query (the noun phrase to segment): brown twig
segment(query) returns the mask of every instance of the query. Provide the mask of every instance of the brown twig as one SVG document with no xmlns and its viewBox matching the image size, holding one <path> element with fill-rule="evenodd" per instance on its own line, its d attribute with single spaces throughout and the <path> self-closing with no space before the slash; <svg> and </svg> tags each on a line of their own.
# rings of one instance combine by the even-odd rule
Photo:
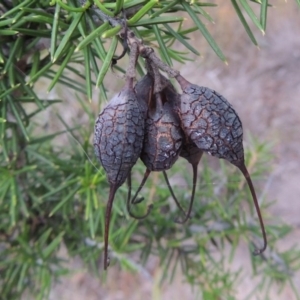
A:
<svg viewBox="0 0 300 300">
<path fill-rule="evenodd" d="M 171 77 L 175 77 L 179 75 L 179 71 L 175 70 L 166 64 L 157 57 L 152 47 L 145 46 L 142 40 L 137 38 L 132 30 L 128 29 L 128 28 L 124 22 L 127 20 L 121 20 L 107 15 L 100 10 L 99 10 L 98 14 L 102 19 L 103 21 L 107 21 L 109 22 L 111 26 L 115 27 L 116 26 L 121 25 L 123 28 L 119 34 L 121 38 L 127 38 L 127 43 L 130 49 L 136 44 L 138 48 L 138 52 L 143 58 L 151 60 L 153 64 L 154 64 L 160 69 L 165 72 Z M 126 29 L 126 34 L 125 32 Z"/>
</svg>

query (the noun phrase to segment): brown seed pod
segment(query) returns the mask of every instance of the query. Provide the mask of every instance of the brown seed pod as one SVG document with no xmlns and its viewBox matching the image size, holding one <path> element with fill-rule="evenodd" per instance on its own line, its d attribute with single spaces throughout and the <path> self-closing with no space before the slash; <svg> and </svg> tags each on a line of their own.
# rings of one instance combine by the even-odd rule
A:
<svg viewBox="0 0 300 300">
<path fill-rule="evenodd" d="M 182 88 L 183 92 L 181 97 L 180 110 L 181 121 L 183 128 L 186 133 L 197 146 L 200 149 L 209 153 L 210 155 L 225 159 L 236 165 L 244 159 L 244 154 L 242 142 L 243 138 L 243 131 L 241 121 L 229 102 L 222 96 L 216 92 L 208 88 L 195 85 L 188 82 L 180 75 L 176 77 Z"/>
<path fill-rule="evenodd" d="M 119 94 L 113 97 L 113 98 L 99 115 L 95 125 L 94 144 L 95 152 L 103 167 L 106 172 L 110 187 L 109 199 L 106 211 L 105 228 L 105 246 L 104 250 L 105 254 L 104 265 L 104 269 L 107 269 L 108 263 L 107 249 L 108 245 L 108 237 L 110 217 L 114 196 L 117 190 L 124 182 L 128 176 L 131 169 L 139 157 L 142 149 L 142 144 L 144 133 L 144 119 L 142 114 L 135 94 L 133 90 L 132 79 L 128 79 L 126 84 Z"/>
<path fill-rule="evenodd" d="M 264 242 L 262 249 L 255 249 L 254 255 L 262 253 L 267 248 L 267 243 L 266 234 L 255 191 L 254 187 L 244 161 L 243 136 L 242 124 L 237 114 L 229 102 L 222 96 L 216 92 L 208 88 L 198 86 L 189 82 L 180 75 L 175 76 L 182 89 L 183 93 L 181 96 L 179 108 L 179 114 L 181 121 L 181 125 L 186 135 L 200 150 L 204 151 L 213 156 L 227 160 L 236 166 L 240 169 L 248 183 L 259 219 L 262 231 Z"/>
<path fill-rule="evenodd" d="M 146 75 L 142 77 L 142 79 L 137 82 L 134 88 L 136 94 L 138 99 L 141 110 L 144 116 L 145 121 L 146 120 L 148 111 L 148 108 L 151 102 L 153 91 L 154 85 L 153 87 L 154 82 L 153 78 L 148 72 Z"/>
<path fill-rule="evenodd" d="M 137 82 L 134 88 L 136 94 L 139 101 L 140 108 L 144 119 L 145 120 L 147 119 L 148 107 L 148 105 L 150 105 L 152 94 L 153 96 L 153 85 L 154 81 L 151 75 L 147 73 L 141 80 Z M 136 199 L 136 197 L 132 199 L 133 201 L 132 203 L 131 200 L 131 188 L 132 190 L 131 181 L 131 174 L 129 174 L 127 178 L 128 191 L 127 202 L 127 210 L 130 216 L 136 219 L 143 219 L 147 217 L 151 211 L 152 205 L 148 206 L 147 213 L 141 216 L 140 216 L 133 214 L 130 208 L 130 203 L 137 204 L 143 201 L 144 197 Z M 143 186 L 150 173 L 149 173 L 145 179 L 144 177 L 144 182 L 142 186 Z"/>
<path fill-rule="evenodd" d="M 181 224 L 185 222 L 189 219 L 191 212 L 194 200 L 195 192 L 197 181 L 198 165 L 202 157 L 203 151 L 196 146 L 186 135 L 184 135 L 183 144 L 181 149 L 180 156 L 188 160 L 188 162 L 192 165 L 193 173 L 193 185 L 191 198 L 188 210 L 184 219 L 180 221 L 176 219 L 176 222 Z M 173 89 L 168 89 L 165 94 L 168 99 L 172 99 L 172 105 L 174 112 L 179 113 L 180 95 Z M 164 171 L 165 179 L 168 183 L 168 179 Z M 175 195 L 171 195 L 174 197 L 175 199 Z"/>
<path fill-rule="evenodd" d="M 142 152 L 141 155 L 141 159 L 150 171 L 161 171 L 169 169 L 174 164 L 178 157 L 180 152 L 182 141 L 182 130 L 181 130 L 178 116 L 174 113 L 173 108 L 177 99 L 170 97 L 166 97 L 171 93 L 178 95 L 171 83 L 159 73 L 158 69 L 147 60 L 147 67 L 149 71 L 149 76 L 153 78 L 154 84 L 152 92 L 148 98 L 144 97 L 144 101 L 148 99 L 148 111 L 145 123 L 145 134 Z"/>
<path fill-rule="evenodd" d="M 179 155 L 182 143 L 182 132 L 179 123 L 179 121 L 173 111 L 169 102 L 163 102 L 163 92 L 155 95 L 154 104 L 155 107 L 151 108 L 148 112 L 148 117 L 145 123 L 145 134 L 142 152 L 141 155 L 141 159 L 150 171 L 160 171 L 167 170 L 172 167 Z"/>
<path fill-rule="evenodd" d="M 137 160 L 141 152 L 142 143 L 144 132 L 144 122 L 138 102 L 132 86 L 132 79 L 128 79 L 126 85 L 122 88 L 121 92 L 113 97 L 108 104 L 99 115 L 96 121 L 95 127 L 94 142 L 95 152 L 102 165 L 106 172 L 109 183 L 118 187 L 123 184 L 127 177 L 130 170 Z"/>
<path fill-rule="evenodd" d="M 179 155 L 183 138 L 183 133 L 180 127 L 178 117 L 173 110 L 173 102 L 175 99 L 169 98 L 165 95 L 176 92 L 170 82 L 158 73 L 156 76 L 159 77 L 158 81 L 162 81 L 162 91 L 153 94 L 154 86 L 154 78 L 148 73 L 135 87 L 139 101 L 147 104 L 148 108 L 147 116 L 145 124 L 145 134 L 141 158 L 147 168 L 141 184 L 132 200 L 130 201 L 130 193 L 128 196 L 127 206 L 130 215 L 138 219 L 142 219 L 148 215 L 150 210 L 143 216 L 134 216 L 130 210 L 130 203 L 139 203 L 142 199 L 135 199 L 144 185 L 151 171 L 163 171 L 167 184 L 174 199 L 178 207 L 184 212 L 184 211 L 177 200 L 170 185 L 165 171 L 172 167 Z M 128 176 L 129 190 L 131 186 L 131 180 Z"/>
<path fill-rule="evenodd" d="M 108 253 L 108 238 L 110 218 L 114 196 L 117 190 L 124 182 L 128 176 L 132 167 L 140 156 L 144 134 L 144 118 L 133 87 L 134 68 L 136 60 L 136 49 L 132 49 L 129 66 L 127 74 L 126 84 L 119 93 L 112 98 L 108 104 L 99 115 L 96 121 L 94 136 L 94 145 L 95 153 L 102 165 L 107 175 L 110 187 L 109 197 L 106 212 L 105 222 L 104 255 L 104 269 L 107 269 L 109 264 Z"/>
</svg>

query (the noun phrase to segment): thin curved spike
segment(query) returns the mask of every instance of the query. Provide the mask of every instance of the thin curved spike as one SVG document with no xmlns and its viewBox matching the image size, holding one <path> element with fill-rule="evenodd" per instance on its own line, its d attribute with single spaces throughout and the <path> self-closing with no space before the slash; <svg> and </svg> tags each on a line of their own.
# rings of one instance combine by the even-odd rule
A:
<svg viewBox="0 0 300 300">
<path fill-rule="evenodd" d="M 127 179 L 128 188 L 127 207 L 128 214 L 133 218 L 140 220 L 145 218 L 148 216 L 152 209 L 152 204 L 147 207 L 147 211 L 144 215 L 140 216 L 135 215 L 131 210 L 130 203 L 136 204 L 142 202 L 142 201 L 140 198 L 136 199 L 140 201 L 139 202 L 135 202 L 135 200 L 138 194 L 142 188 L 146 181 L 150 173 L 151 172 L 147 169 L 144 175 L 143 181 L 142 182 L 140 186 L 132 200 L 131 199 L 131 172 L 129 175 Z M 146 172 L 149 171 L 148 173 Z"/>
<path fill-rule="evenodd" d="M 192 164 L 193 172 L 193 185 L 191 198 L 190 203 L 188 210 L 184 219 L 180 221 L 181 220 L 177 220 L 174 222 L 181 224 L 185 223 L 190 217 L 194 200 L 195 193 L 197 181 L 198 166 L 198 162 L 197 164 Z"/>
<path fill-rule="evenodd" d="M 173 189 L 172 188 L 168 179 L 166 171 L 163 171 L 163 173 L 166 183 L 173 198 L 178 208 L 182 211 L 185 216 L 186 216 L 186 212 L 185 211 L 182 207 L 174 193 Z M 176 220 L 175 222 L 177 222 Z"/>
<path fill-rule="evenodd" d="M 138 204 L 144 201 L 146 199 L 144 197 L 140 197 L 136 199 L 133 204 Z"/>
<path fill-rule="evenodd" d="M 247 182 L 252 195 L 252 196 L 256 210 L 259 220 L 263 237 L 264 244 L 262 248 L 260 249 L 256 248 L 253 253 L 254 255 L 258 255 L 262 253 L 266 250 L 267 244 L 267 240 L 266 233 L 263 221 L 260 210 L 256 195 L 255 191 L 251 178 L 245 165 L 244 162 L 242 162 L 235 166 L 237 166 L 243 174 Z"/>
<path fill-rule="evenodd" d="M 104 270 L 107 270 L 108 266 L 109 266 L 110 260 L 108 256 L 108 245 L 109 229 L 111 214 L 112 206 L 115 194 L 119 186 L 120 185 L 115 184 L 111 184 L 110 187 L 110 189 L 108 201 L 106 209 L 105 222 L 105 228 L 104 247 Z"/>
<path fill-rule="evenodd" d="M 191 199 L 187 213 L 185 212 L 184 211 L 185 217 L 181 222 L 178 218 L 175 222 L 181 224 L 185 223 L 190 217 L 191 212 L 194 200 L 195 193 L 197 182 L 197 180 L 198 166 L 203 154 L 203 151 L 197 148 L 195 144 L 188 141 L 183 147 L 181 152 L 180 155 L 181 156 L 187 160 L 192 166 L 193 170 L 193 185 Z M 168 182 L 168 178 L 166 176 L 165 178 L 166 180 L 170 191 L 176 203 L 178 204 L 178 202 Z M 179 208 L 181 208 L 179 204 Z"/>
<path fill-rule="evenodd" d="M 135 194 L 131 201 L 132 204 L 140 203 L 136 201 L 140 201 L 140 198 L 136 199 L 139 192 L 140 192 L 144 185 L 151 172 L 149 169 L 146 169 L 145 174 L 144 172 L 144 176 L 139 188 L 138 189 Z"/>
</svg>

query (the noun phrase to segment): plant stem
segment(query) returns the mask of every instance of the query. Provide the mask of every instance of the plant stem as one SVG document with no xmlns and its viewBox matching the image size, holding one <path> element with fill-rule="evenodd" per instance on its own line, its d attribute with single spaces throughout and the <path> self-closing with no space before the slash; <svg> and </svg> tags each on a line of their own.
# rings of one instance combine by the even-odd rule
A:
<svg viewBox="0 0 300 300">
<path fill-rule="evenodd" d="M 138 51 L 142 57 L 147 58 L 149 58 L 157 67 L 165 72 L 171 77 L 175 77 L 179 75 L 179 71 L 175 70 L 166 64 L 161 60 L 156 55 L 153 49 L 153 48 L 144 45 L 143 41 L 137 38 L 132 30 L 128 29 L 126 30 L 127 25 L 125 24 L 125 20 L 122 20 L 109 16 L 100 10 L 98 10 L 98 13 L 99 17 L 104 21 L 102 22 L 108 21 L 110 25 L 114 27 L 117 26 L 121 25 L 123 27 L 119 34 L 121 38 L 124 38 L 124 35 L 126 31 L 126 36 L 128 44 L 128 45 L 131 49 L 133 45 L 136 44 L 138 45 Z"/>
</svg>

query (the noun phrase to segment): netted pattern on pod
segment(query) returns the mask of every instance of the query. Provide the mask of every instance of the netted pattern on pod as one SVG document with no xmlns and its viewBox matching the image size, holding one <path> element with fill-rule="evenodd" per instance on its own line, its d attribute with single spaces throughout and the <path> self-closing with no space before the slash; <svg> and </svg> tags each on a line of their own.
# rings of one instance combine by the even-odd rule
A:
<svg viewBox="0 0 300 300">
<path fill-rule="evenodd" d="M 243 138 L 243 133 L 242 124 L 237 114 L 231 105 L 223 96 L 208 88 L 191 84 L 191 85 L 183 89 L 183 93 L 181 97 L 180 110 L 182 125 L 186 133 L 199 149 L 209 153 L 210 155 L 225 159 L 233 163 L 243 160 L 244 154 L 242 142 Z"/>
<path fill-rule="evenodd" d="M 123 90 L 113 98 L 100 114 L 96 122 L 95 129 L 94 142 L 95 152 L 107 174 L 107 178 L 111 184 L 116 184 L 119 186 L 124 183 L 130 170 L 140 156 L 144 134 L 144 119 L 135 94 L 131 91 Z"/>
</svg>

